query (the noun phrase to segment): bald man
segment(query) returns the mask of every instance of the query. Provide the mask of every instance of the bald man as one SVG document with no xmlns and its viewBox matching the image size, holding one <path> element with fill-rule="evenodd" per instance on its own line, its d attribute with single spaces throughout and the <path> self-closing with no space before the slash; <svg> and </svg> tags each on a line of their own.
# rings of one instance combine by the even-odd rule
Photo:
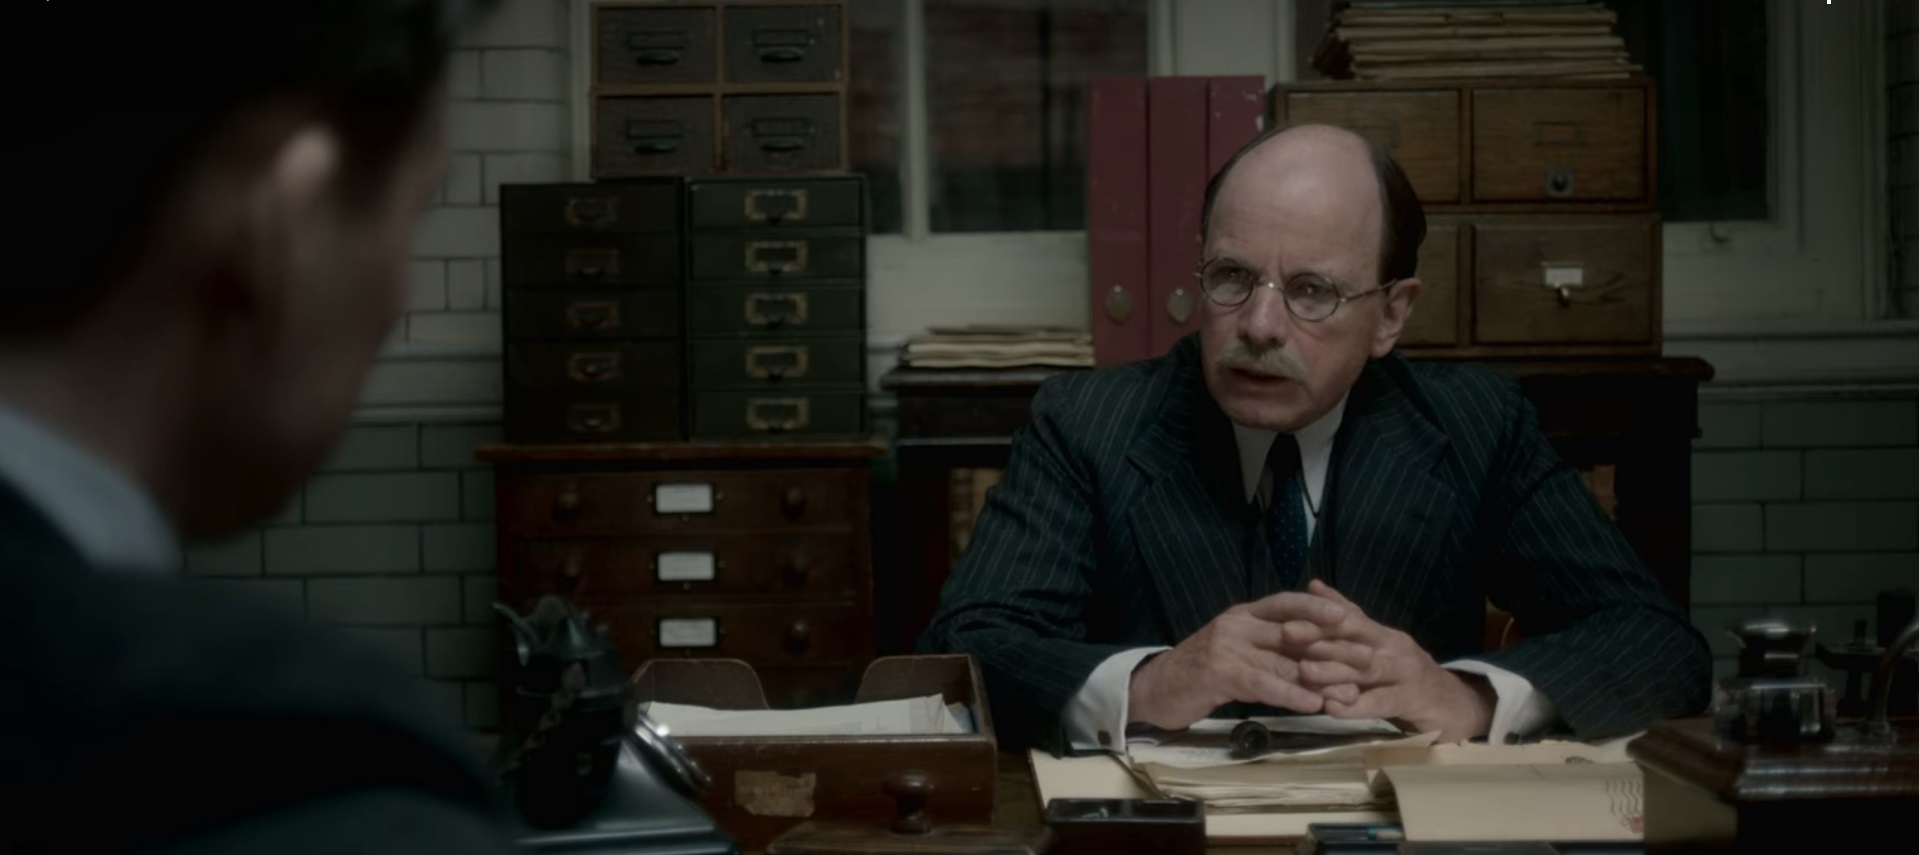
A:
<svg viewBox="0 0 1919 855">
<path fill-rule="evenodd" d="M 1059 376 L 1040 387 L 1030 423 L 1016 438 L 1003 482 L 991 492 L 921 649 L 972 654 L 981 665 L 1002 731 L 1068 752 L 1120 750 L 1129 729 L 1181 729 L 1202 718 L 1290 712 L 1388 720 L 1450 740 L 1512 741 L 1557 731 L 1591 739 L 1634 732 L 1659 719 L 1701 711 L 1709 698 L 1709 649 L 1538 429 L 1534 411 L 1514 382 L 1479 367 L 1408 363 L 1394 349 L 1423 287 L 1414 269 L 1426 222 L 1406 177 L 1385 151 L 1342 129 L 1307 126 L 1265 132 L 1231 159 L 1206 189 L 1200 330 L 1164 356 L 1121 367 Z M 1513 614 L 1525 640 L 1494 652 L 1481 649 L 1487 600 Z"/>
</svg>

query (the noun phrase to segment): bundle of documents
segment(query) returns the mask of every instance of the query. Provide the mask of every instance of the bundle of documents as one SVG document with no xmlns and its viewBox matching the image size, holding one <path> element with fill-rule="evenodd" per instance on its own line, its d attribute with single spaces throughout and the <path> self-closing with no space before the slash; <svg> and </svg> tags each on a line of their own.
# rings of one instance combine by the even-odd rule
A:
<svg viewBox="0 0 1919 855">
<path fill-rule="evenodd" d="M 650 703 L 644 712 L 656 722 L 665 725 L 674 737 L 841 735 L 963 734 L 975 732 L 971 714 L 964 704 L 947 704 L 940 694 L 916 698 L 872 702 L 842 706 L 792 710 L 729 710 L 661 702 Z"/>
<path fill-rule="evenodd" d="M 1618 16 L 1601 3 L 1584 0 L 1352 0 L 1337 11 L 1313 58 L 1314 68 L 1333 79 L 1400 80 L 1496 77 L 1575 79 L 1609 79 L 1629 77 L 1641 69 L 1628 58 L 1623 40 L 1613 32 Z"/>
<path fill-rule="evenodd" d="M 934 327 L 908 340 L 902 356 L 903 365 L 918 368 L 953 368 L 1090 367 L 1095 363 L 1092 339 L 1090 333 L 1060 328 L 1033 326 L 980 326 Z"/>
<path fill-rule="evenodd" d="M 1368 751 L 1391 748 L 1423 748 L 1435 742 L 1436 734 L 1408 734 L 1384 720 L 1341 720 L 1319 715 L 1254 719 L 1272 731 L 1276 750 L 1258 757 L 1237 760 L 1230 756 L 1229 732 L 1239 722 L 1207 719 L 1180 733 L 1156 739 L 1129 739 L 1127 763 L 1142 783 L 1163 796 L 1204 801 L 1210 812 L 1251 812 L 1374 808 L 1390 802 L 1390 794 L 1373 788 L 1365 761 Z"/>
</svg>

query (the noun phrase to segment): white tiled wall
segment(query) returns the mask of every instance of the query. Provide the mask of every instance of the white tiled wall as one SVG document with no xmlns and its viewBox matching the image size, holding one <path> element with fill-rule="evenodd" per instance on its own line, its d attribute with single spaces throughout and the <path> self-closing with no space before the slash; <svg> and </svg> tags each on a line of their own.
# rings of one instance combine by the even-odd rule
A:
<svg viewBox="0 0 1919 855">
<path fill-rule="evenodd" d="M 499 340 L 500 276 L 497 202 L 499 184 L 563 181 L 569 172 L 567 81 L 569 46 L 567 6 L 564 0 L 504 0 L 494 16 L 461 39 L 450 66 L 449 157 L 446 179 L 435 205 L 424 215 L 415 238 L 412 298 L 402 334 L 405 341 L 438 344 L 487 344 Z"/>
</svg>

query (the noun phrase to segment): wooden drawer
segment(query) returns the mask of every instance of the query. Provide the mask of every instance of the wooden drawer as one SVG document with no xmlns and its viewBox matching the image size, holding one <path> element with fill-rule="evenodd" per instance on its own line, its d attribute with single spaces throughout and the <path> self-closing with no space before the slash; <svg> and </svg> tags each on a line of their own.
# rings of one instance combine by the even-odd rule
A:
<svg viewBox="0 0 1919 855">
<path fill-rule="evenodd" d="M 773 283 L 738 287 L 704 284 L 687 292 L 687 332 L 694 335 L 740 335 L 788 332 L 795 333 L 835 332 L 864 335 L 864 292 L 857 281 L 844 283 L 826 283 L 837 287 L 780 288 Z"/>
<path fill-rule="evenodd" d="M 1635 86 L 1612 87 L 1479 89 L 1473 92 L 1473 196 L 1478 201 L 1641 201 L 1649 198 L 1648 90 Z"/>
<path fill-rule="evenodd" d="M 800 709 L 849 704 L 854 702 L 865 663 L 861 665 L 768 667 L 756 669 L 768 707 L 774 709 Z"/>
<path fill-rule="evenodd" d="M 641 442 L 669 442 L 684 439 L 682 394 L 677 390 L 648 390 L 627 393 L 534 389 L 509 384 L 504 391 L 504 419 L 506 441 L 520 443 Z"/>
<path fill-rule="evenodd" d="M 863 336 L 829 339 L 766 338 L 696 340 L 689 342 L 689 388 L 696 391 L 739 389 L 776 393 L 784 389 L 858 385 L 864 381 L 865 349 Z"/>
<path fill-rule="evenodd" d="M 505 184 L 500 187 L 501 234 L 507 236 L 619 233 L 636 234 L 677 234 L 680 225 L 681 185 L 678 180 L 654 180 L 625 185 L 585 184 Z"/>
<path fill-rule="evenodd" d="M 689 266 L 691 278 L 713 280 L 826 279 L 860 278 L 863 274 L 865 250 L 864 237 L 854 234 L 824 235 L 781 234 L 768 237 L 733 235 L 696 235 L 688 239 Z"/>
<path fill-rule="evenodd" d="M 1483 220 L 1475 226 L 1474 338 L 1484 344 L 1644 344 L 1655 340 L 1658 312 L 1656 285 L 1660 260 L 1657 219 L 1650 216 L 1566 218 L 1503 218 Z"/>
<path fill-rule="evenodd" d="M 1289 91 L 1279 106 L 1284 112 L 1280 119 L 1288 125 L 1325 124 L 1346 128 L 1386 148 L 1401 166 L 1422 202 L 1445 203 L 1461 201 L 1460 92 L 1451 90 L 1432 91 Z"/>
<path fill-rule="evenodd" d="M 845 163 L 842 98 L 836 94 L 768 95 L 733 95 L 722 98 L 724 161 L 727 172 L 812 172 L 844 169 Z"/>
<path fill-rule="evenodd" d="M 803 605 L 785 604 L 743 605 L 720 600 L 697 602 L 596 602 L 582 598 L 581 605 L 609 623 L 609 635 L 625 660 L 635 663 L 662 657 L 737 658 L 761 665 L 843 662 L 871 657 L 873 635 L 869 615 L 853 605 Z"/>
<path fill-rule="evenodd" d="M 505 354 L 507 378 L 510 384 L 528 388 L 566 390 L 588 393 L 606 390 L 676 389 L 681 386 L 681 346 L 678 340 L 612 343 L 517 343 L 508 345 Z"/>
<path fill-rule="evenodd" d="M 627 291 L 561 291 L 509 290 L 504 293 L 504 331 L 507 339 L 582 339 L 677 338 L 681 333 L 680 292 L 676 289 L 643 289 Z"/>
<path fill-rule="evenodd" d="M 530 606 L 539 595 L 554 593 L 572 597 L 613 601 L 664 597 L 719 595 L 843 601 L 865 597 L 870 583 L 852 533 L 808 531 L 719 535 L 670 536 L 643 539 L 518 540 L 511 548 L 501 574 L 511 600 Z"/>
<path fill-rule="evenodd" d="M 714 82 L 718 76 L 717 15 L 712 7 L 662 8 L 596 8 L 595 84 L 604 85 L 691 84 Z"/>
<path fill-rule="evenodd" d="M 690 394 L 692 415 L 689 431 L 695 439 L 836 438 L 860 437 L 866 435 L 865 412 L 865 395 L 862 388 L 835 392 L 813 391 L 788 393 L 731 391 L 719 392 L 699 392 Z"/>
<path fill-rule="evenodd" d="M 1459 343 L 1460 286 L 1467 278 L 1461 275 L 1462 261 L 1466 257 L 1460 248 L 1464 233 L 1458 222 L 1437 219 L 1429 221 L 1426 239 L 1421 245 L 1416 274 L 1423 286 L 1400 339 L 1400 345 L 1413 347 L 1453 345 Z"/>
<path fill-rule="evenodd" d="M 679 240 L 671 235 L 624 236 L 532 237 L 503 240 L 502 271 L 508 288 L 584 288 L 678 284 L 681 271 Z"/>
<path fill-rule="evenodd" d="M 861 179 L 854 177 L 793 180 L 767 179 L 694 181 L 687 188 L 689 226 L 693 231 L 710 230 L 765 229 L 777 227 L 812 228 L 856 228 L 864 225 L 865 185 Z"/>
<path fill-rule="evenodd" d="M 868 483 L 864 470 L 784 469 L 752 471 L 716 471 L 536 473 L 502 472 L 497 477 L 497 524 L 508 533 L 525 536 L 629 536 L 684 533 L 731 533 L 816 527 L 849 528 L 866 523 Z"/>
<path fill-rule="evenodd" d="M 594 100 L 593 175 L 600 179 L 666 175 L 696 175 L 717 170 L 714 102 L 710 96 L 600 96 Z"/>
<path fill-rule="evenodd" d="M 724 13 L 723 50 L 728 83 L 789 83 L 834 82 L 842 80 L 845 66 L 844 25 L 840 6 L 822 4 L 727 8 Z"/>
</svg>

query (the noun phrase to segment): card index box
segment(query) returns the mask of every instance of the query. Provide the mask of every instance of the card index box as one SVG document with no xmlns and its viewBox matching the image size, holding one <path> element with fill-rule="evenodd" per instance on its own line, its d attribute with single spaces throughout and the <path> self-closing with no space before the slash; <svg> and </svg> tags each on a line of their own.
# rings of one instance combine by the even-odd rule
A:
<svg viewBox="0 0 1919 855">
<path fill-rule="evenodd" d="M 808 820 L 868 823 L 880 829 L 889 826 L 897 812 L 897 800 L 885 790 L 885 781 L 897 773 L 917 772 L 933 785 L 925 807 L 934 824 L 991 824 L 994 806 L 997 742 L 979 669 L 969 655 L 881 657 L 870 664 L 861 680 L 854 703 L 906 699 L 940 693 L 948 703 L 963 703 L 972 714 L 975 733 L 883 736 L 843 735 L 750 737 L 688 736 L 677 740 L 712 779 L 698 803 L 746 850 L 761 850 L 786 831 Z M 642 704 L 658 701 L 726 709 L 768 709 L 758 675 L 749 664 L 734 659 L 654 659 L 643 664 L 633 677 L 635 698 Z"/>
</svg>

